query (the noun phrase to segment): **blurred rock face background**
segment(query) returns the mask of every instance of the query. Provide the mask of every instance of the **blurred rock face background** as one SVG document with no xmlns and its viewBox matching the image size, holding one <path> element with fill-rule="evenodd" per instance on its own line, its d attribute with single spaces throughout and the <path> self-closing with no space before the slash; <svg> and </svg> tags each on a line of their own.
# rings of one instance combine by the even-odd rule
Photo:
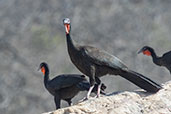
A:
<svg viewBox="0 0 171 114">
<path fill-rule="evenodd" d="M 137 51 L 145 45 L 148 45 L 153 47 L 158 55 L 161 55 L 171 49 L 171 0 L 104 0 L 106 1 L 100 0 L 97 1 L 93 0 L 77 0 L 73 1 L 67 0 L 0 0 L 0 75 L 0 112 L 3 114 L 27 114 L 40 113 L 53 110 L 55 109 L 53 98 L 45 89 L 43 83 L 43 74 L 37 71 L 39 65 L 43 60 L 49 64 L 51 77 L 64 73 L 80 73 L 71 62 L 66 47 L 66 42 L 64 29 L 62 21 L 64 17 L 69 17 L 71 20 L 72 28 L 71 35 L 74 40 L 80 44 L 89 45 L 103 49 L 121 59 L 129 68 L 145 75 L 157 82 L 162 83 L 171 79 L 171 77 L 168 70 L 163 67 L 159 67 L 152 63 L 151 57 L 146 57 L 141 54 L 137 56 Z M 121 77 L 109 76 L 101 77 L 103 83 L 107 84 L 107 90 L 105 91 L 110 93 L 116 91 L 133 90 L 138 88 Z M 79 99 L 85 96 L 85 92 L 82 92 L 72 100 L 77 103 Z M 62 102 L 62 107 L 67 106 L 66 102 Z"/>
</svg>

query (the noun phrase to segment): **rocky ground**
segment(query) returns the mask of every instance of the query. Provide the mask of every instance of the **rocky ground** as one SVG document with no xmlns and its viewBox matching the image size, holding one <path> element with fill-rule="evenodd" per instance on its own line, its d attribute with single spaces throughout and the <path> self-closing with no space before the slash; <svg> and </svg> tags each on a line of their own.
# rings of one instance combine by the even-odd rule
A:
<svg viewBox="0 0 171 114">
<path fill-rule="evenodd" d="M 162 85 L 164 87 L 160 91 L 155 94 L 150 94 L 140 90 L 134 91 L 126 91 L 112 94 L 98 98 L 93 98 L 91 99 L 73 106 L 64 108 L 54 111 L 46 113 L 43 114 L 66 114 L 70 113 L 75 114 L 171 114 L 171 81 L 168 82 Z"/>
</svg>

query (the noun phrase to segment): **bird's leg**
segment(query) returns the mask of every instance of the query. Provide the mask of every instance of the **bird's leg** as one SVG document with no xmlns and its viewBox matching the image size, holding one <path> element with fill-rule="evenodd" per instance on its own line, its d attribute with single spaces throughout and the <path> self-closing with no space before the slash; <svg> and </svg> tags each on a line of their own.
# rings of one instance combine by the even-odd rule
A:
<svg viewBox="0 0 171 114">
<path fill-rule="evenodd" d="M 95 79 L 98 85 L 97 93 L 96 97 L 99 98 L 100 96 L 101 84 L 101 80 L 97 77 L 95 77 Z"/>
<path fill-rule="evenodd" d="M 94 87 L 94 85 L 90 87 L 88 92 L 87 95 L 87 99 L 89 99 L 89 97 Z"/>
<path fill-rule="evenodd" d="M 55 95 L 54 99 L 56 107 L 56 109 L 59 109 L 60 107 L 60 99 L 56 96 Z"/>
<path fill-rule="evenodd" d="M 95 67 L 93 66 L 91 66 L 91 75 L 89 79 L 90 83 L 90 87 L 88 92 L 87 95 L 87 99 L 89 99 L 90 94 L 92 91 L 94 87 L 95 83 Z"/>
<path fill-rule="evenodd" d="M 89 97 L 94 87 L 95 83 L 95 67 L 93 66 L 91 66 L 91 75 L 89 77 L 90 87 L 86 97 L 79 101 L 81 102 L 86 100 L 90 98 Z"/>
<path fill-rule="evenodd" d="M 101 85 L 102 84 L 98 85 L 97 96 L 98 99 L 100 96 Z"/>
<path fill-rule="evenodd" d="M 88 100 L 92 90 L 93 90 L 94 86 L 94 85 L 90 87 L 86 97 L 85 97 L 78 102 L 84 102 L 82 101 Z"/>
<path fill-rule="evenodd" d="M 87 96 L 81 100 L 79 101 L 81 102 L 89 99 L 89 97 L 93 89 L 95 84 L 95 80 L 94 76 L 90 76 L 92 77 L 89 77 L 90 87 L 88 91 Z"/>
</svg>

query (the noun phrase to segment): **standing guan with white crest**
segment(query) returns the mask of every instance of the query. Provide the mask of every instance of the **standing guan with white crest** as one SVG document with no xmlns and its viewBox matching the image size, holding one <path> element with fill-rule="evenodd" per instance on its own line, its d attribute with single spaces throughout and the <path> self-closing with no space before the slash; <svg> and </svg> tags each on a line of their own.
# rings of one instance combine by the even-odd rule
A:
<svg viewBox="0 0 171 114">
<path fill-rule="evenodd" d="M 130 81 L 141 88 L 149 92 L 154 93 L 158 91 L 161 87 L 161 86 L 156 83 L 148 78 L 138 73 L 128 69 L 128 67 L 120 60 L 116 57 L 102 50 L 100 50 L 94 47 L 88 46 L 82 46 L 78 44 L 75 43 L 72 39 L 70 35 L 71 27 L 70 20 L 69 18 L 65 18 L 63 21 L 63 23 L 65 27 L 66 36 L 68 52 L 71 60 L 76 67 L 83 73 L 87 76 L 89 77 L 90 84 L 91 86 L 87 94 L 87 100 L 93 88 L 95 83 L 96 83 L 100 86 L 98 86 L 97 97 L 99 97 L 100 93 L 100 88 L 101 82 L 99 78 L 99 77 L 103 76 L 107 74 L 114 75 L 118 75 Z"/>
</svg>

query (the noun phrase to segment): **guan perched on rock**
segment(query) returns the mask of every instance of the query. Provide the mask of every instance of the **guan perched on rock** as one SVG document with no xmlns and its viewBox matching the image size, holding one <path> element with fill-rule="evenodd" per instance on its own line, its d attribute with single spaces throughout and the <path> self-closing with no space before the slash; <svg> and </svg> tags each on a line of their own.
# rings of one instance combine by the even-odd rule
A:
<svg viewBox="0 0 171 114">
<path fill-rule="evenodd" d="M 140 50 L 138 53 L 139 55 L 139 53 L 143 53 L 145 55 L 153 57 L 152 58 L 154 63 L 159 66 L 163 66 L 167 68 L 170 72 L 171 75 L 171 51 L 167 52 L 166 53 L 162 55 L 162 57 L 157 56 L 153 48 L 152 48 L 148 46 L 145 46 L 141 49 Z"/>
<path fill-rule="evenodd" d="M 94 86 L 95 82 L 98 84 L 98 88 L 97 97 L 99 97 L 100 93 L 100 88 L 101 82 L 99 78 L 99 77 L 103 76 L 107 74 L 115 75 L 119 75 L 124 78 L 130 81 L 141 88 L 149 92 L 155 93 L 156 92 L 162 87 L 156 83 L 148 78 L 140 74 L 129 69 L 128 68 L 123 62 L 116 57 L 102 50 L 100 50 L 94 47 L 88 46 L 82 46 L 78 44 L 75 43 L 72 39 L 70 35 L 71 27 L 70 20 L 69 18 L 65 18 L 63 21 L 64 26 L 65 28 L 67 44 L 68 52 L 71 60 L 76 67 L 84 74 L 89 77 L 89 79 L 91 86 L 87 94 L 87 100 Z"/>
<path fill-rule="evenodd" d="M 43 62 L 42 62 L 39 67 L 40 68 L 44 76 L 44 85 L 45 87 L 49 92 L 51 94 L 54 96 L 54 100 L 56 105 L 56 109 L 59 109 L 60 107 L 60 103 L 61 99 L 67 101 L 70 106 L 72 104 L 71 99 L 75 96 L 81 91 L 88 91 L 90 87 L 90 85 L 88 81 L 86 79 L 84 75 L 72 74 L 65 74 L 59 75 L 54 78 L 50 80 L 49 77 L 49 69 L 47 63 Z M 97 83 L 93 89 L 93 92 L 97 92 L 98 87 Z M 103 86 L 101 88 L 103 91 L 101 91 L 102 94 L 106 94 L 103 92 L 106 87 L 103 83 Z"/>
</svg>

